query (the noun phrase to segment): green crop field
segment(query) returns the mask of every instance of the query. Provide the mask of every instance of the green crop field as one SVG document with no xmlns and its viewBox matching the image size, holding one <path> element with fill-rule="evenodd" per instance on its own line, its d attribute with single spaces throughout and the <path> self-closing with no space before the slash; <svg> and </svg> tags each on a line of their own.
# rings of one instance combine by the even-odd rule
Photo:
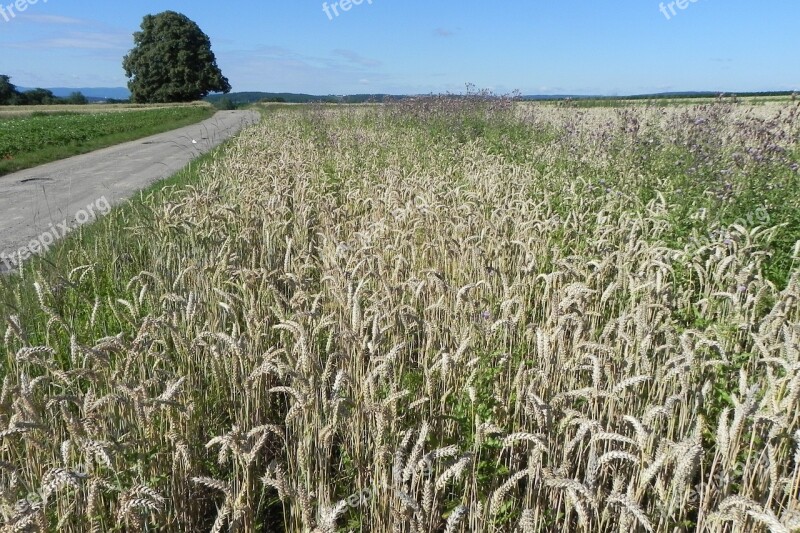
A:
<svg viewBox="0 0 800 533">
<path fill-rule="evenodd" d="M 194 123 L 209 117 L 214 113 L 213 108 L 207 105 L 197 105 L 104 111 L 100 111 L 97 105 L 92 113 L 76 113 L 64 111 L 45 110 L 28 115 L 8 117 L 0 117 L 0 175 L 39 164 L 165 131 Z"/>
<path fill-rule="evenodd" d="M 24 105 L 0 106 L 0 119 L 7 118 L 17 118 L 34 115 L 63 114 L 91 114 L 111 112 L 124 112 L 136 110 L 146 110 L 187 107 L 208 107 L 207 102 L 197 101 L 199 102 L 159 104 L 117 103 L 74 105 L 59 104 L 51 105 Z"/>
<path fill-rule="evenodd" d="M 8 529 L 23 531 L 458 532 L 737 532 L 796 531 L 800 520 L 800 112 L 798 103 L 714 101 L 702 104 L 579 108 L 514 102 L 484 96 L 419 98 L 375 106 L 269 106 L 262 120 L 182 173 L 78 231 L 12 276 L 1 277 L 0 499 Z"/>
</svg>

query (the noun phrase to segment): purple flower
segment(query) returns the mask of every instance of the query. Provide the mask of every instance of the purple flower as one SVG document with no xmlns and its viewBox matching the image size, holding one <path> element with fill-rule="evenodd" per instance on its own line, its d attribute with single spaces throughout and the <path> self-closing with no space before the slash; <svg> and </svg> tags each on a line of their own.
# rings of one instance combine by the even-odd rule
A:
<svg viewBox="0 0 800 533">
<path fill-rule="evenodd" d="M 484 310 L 481 314 L 481 318 L 485 320 L 489 320 L 491 318 L 491 314 L 488 310 Z"/>
</svg>

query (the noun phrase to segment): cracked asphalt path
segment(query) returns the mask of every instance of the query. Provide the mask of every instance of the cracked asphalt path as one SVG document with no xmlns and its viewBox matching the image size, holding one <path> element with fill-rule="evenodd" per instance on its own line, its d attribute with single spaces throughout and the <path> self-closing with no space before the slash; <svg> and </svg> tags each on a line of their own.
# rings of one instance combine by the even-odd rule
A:
<svg viewBox="0 0 800 533">
<path fill-rule="evenodd" d="M 17 172 L 0 177 L 0 254 L 11 256 L 65 220 L 75 226 L 75 216 L 89 205 L 101 205 L 97 202 L 102 198 L 112 205 L 118 204 L 142 189 L 175 173 L 187 165 L 190 161 L 215 147 L 247 126 L 259 122 L 260 116 L 256 111 L 221 111 L 205 121 L 178 129 Z M 7 262 L 0 261 L 0 273 L 8 270 Z"/>
</svg>

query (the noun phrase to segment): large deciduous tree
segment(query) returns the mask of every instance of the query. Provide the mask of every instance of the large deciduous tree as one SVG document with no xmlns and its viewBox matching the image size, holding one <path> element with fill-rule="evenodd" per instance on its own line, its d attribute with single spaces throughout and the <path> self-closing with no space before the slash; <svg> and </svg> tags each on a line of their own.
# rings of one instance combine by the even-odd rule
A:
<svg viewBox="0 0 800 533">
<path fill-rule="evenodd" d="M 134 33 L 134 48 L 123 58 L 123 67 L 129 80 L 128 84 L 133 102 L 142 103 L 186 102 L 200 99 L 212 92 L 228 93 L 232 89 L 218 66 L 208 37 L 197 24 L 184 15 L 170 10 L 156 15 L 144 16 L 140 31 Z"/>
</svg>

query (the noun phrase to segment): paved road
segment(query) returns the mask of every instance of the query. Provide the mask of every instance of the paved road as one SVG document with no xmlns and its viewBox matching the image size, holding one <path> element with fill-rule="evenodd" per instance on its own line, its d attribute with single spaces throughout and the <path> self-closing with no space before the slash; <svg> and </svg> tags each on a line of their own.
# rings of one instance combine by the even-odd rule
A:
<svg viewBox="0 0 800 533">
<path fill-rule="evenodd" d="M 7 175 L 0 177 L 0 273 L 14 268 L 14 261 L 8 258 L 19 257 L 18 250 L 37 252 L 48 246 L 48 242 L 62 236 L 67 230 L 107 211 L 109 207 L 128 198 L 138 191 L 175 173 L 196 157 L 208 151 L 245 127 L 260 120 L 258 113 L 250 111 L 219 111 L 211 118 L 197 124 Z"/>
</svg>

